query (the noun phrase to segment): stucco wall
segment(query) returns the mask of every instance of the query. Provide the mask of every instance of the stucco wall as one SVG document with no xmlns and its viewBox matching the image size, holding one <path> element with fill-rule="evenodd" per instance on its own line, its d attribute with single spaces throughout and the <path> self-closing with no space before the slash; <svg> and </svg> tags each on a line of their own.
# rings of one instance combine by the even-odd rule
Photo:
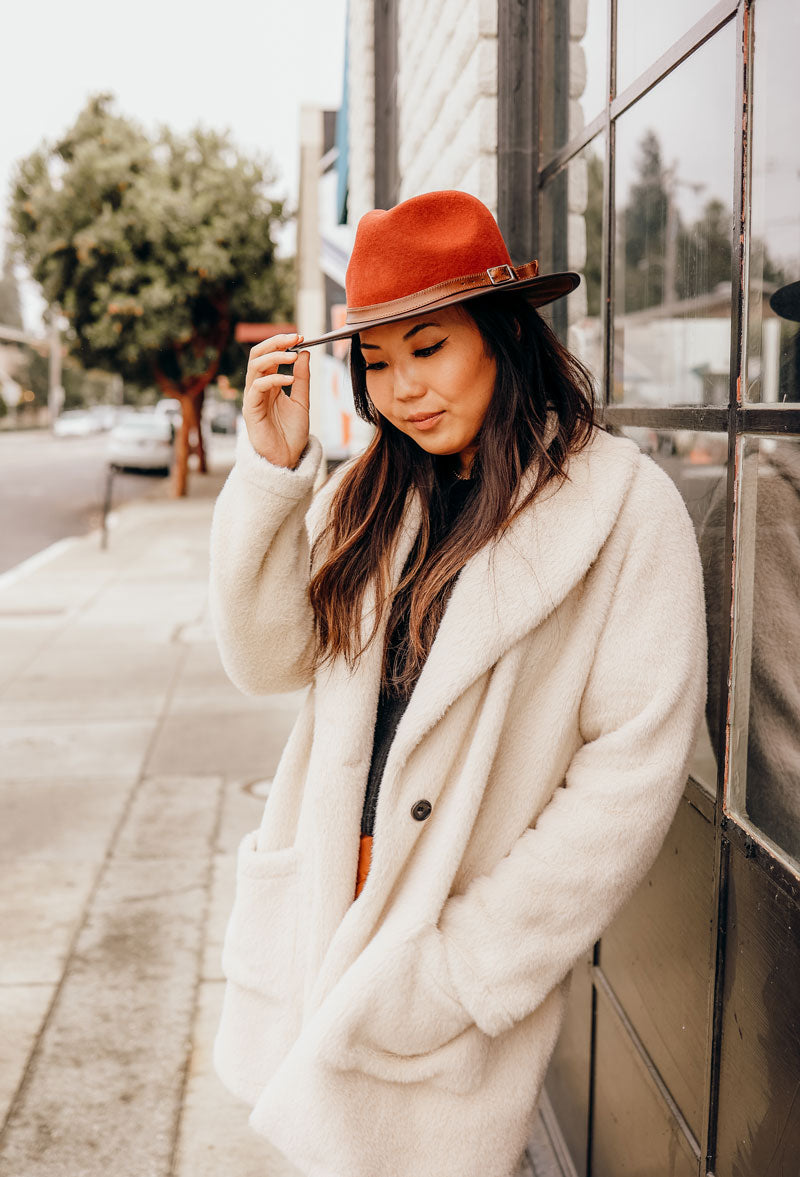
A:
<svg viewBox="0 0 800 1177">
<path fill-rule="evenodd" d="M 348 30 L 349 74 L 349 115 L 348 119 L 349 139 L 349 173 L 348 222 L 354 226 L 362 215 L 374 207 L 374 31 L 373 0 L 349 0 Z"/>
<path fill-rule="evenodd" d="M 459 188 L 480 197 L 496 214 L 497 196 L 497 0 L 445 0 L 435 5 L 429 0 L 399 0 L 398 149 L 401 199 L 432 189 Z M 372 0 L 349 0 L 349 220 L 352 225 L 374 204 L 374 27 Z"/>
<path fill-rule="evenodd" d="M 400 199 L 428 190 L 453 187 L 473 193 L 496 212 L 497 84 L 497 0 L 444 0 L 435 6 L 428 0 L 399 0 L 399 165 L 401 180 Z"/>
</svg>

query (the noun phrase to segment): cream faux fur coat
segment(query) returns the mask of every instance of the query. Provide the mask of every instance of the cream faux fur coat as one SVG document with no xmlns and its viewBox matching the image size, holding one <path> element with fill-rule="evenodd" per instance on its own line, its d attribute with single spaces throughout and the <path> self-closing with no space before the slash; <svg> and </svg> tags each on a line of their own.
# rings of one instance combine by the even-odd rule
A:
<svg viewBox="0 0 800 1177">
<path fill-rule="evenodd" d="M 378 800 L 370 874 L 354 902 L 360 823 L 379 689 L 380 635 L 351 673 L 341 659 L 310 680 L 309 538 L 320 528 L 337 474 L 312 498 L 322 450 L 314 436 L 296 469 L 276 468 L 240 434 L 235 464 L 215 504 L 211 536 L 210 612 L 224 669 L 246 695 L 310 688 L 276 772 L 260 827 L 243 838 L 238 857 L 236 897 L 222 952 L 227 991 L 215 1046 L 215 1066 L 226 1087 L 251 1105 L 250 1123 L 309 1177 L 510 1177 L 523 1150 L 544 1075 L 558 1035 L 572 966 L 596 940 L 653 863 L 678 805 L 706 695 L 706 632 L 701 564 L 692 523 L 675 484 L 634 442 L 597 429 L 587 449 L 569 461 L 569 482 L 551 484 L 499 539 L 471 558 L 457 580 L 437 635 L 391 748 Z M 398 576 L 419 524 L 419 499 L 411 493 L 393 563 Z M 423 798 L 432 808 L 424 821 L 411 813 Z"/>
</svg>

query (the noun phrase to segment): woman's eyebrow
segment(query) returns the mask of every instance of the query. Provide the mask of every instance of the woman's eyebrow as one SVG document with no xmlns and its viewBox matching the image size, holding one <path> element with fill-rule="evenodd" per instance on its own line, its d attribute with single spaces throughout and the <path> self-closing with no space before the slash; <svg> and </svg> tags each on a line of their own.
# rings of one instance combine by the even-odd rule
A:
<svg viewBox="0 0 800 1177">
<path fill-rule="evenodd" d="M 412 336 L 427 327 L 432 326 L 439 326 L 435 321 L 430 321 L 419 324 L 410 329 L 403 337 L 403 340 L 407 340 Z"/>
<path fill-rule="evenodd" d="M 431 326 L 439 326 L 439 324 L 434 321 L 429 321 L 417 325 L 411 328 L 403 337 L 404 342 L 425 328 Z M 366 348 L 375 350 L 380 349 L 380 345 L 361 342 L 361 346 L 362 350 Z"/>
</svg>

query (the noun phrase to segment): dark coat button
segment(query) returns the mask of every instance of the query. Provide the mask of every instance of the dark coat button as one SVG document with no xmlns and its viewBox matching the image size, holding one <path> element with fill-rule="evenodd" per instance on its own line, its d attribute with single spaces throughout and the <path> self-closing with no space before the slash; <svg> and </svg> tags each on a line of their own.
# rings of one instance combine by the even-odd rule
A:
<svg viewBox="0 0 800 1177">
<path fill-rule="evenodd" d="M 428 800 L 423 799 L 416 802 L 412 808 L 411 813 L 415 820 L 422 821 L 426 819 L 431 814 L 432 806 Z"/>
</svg>

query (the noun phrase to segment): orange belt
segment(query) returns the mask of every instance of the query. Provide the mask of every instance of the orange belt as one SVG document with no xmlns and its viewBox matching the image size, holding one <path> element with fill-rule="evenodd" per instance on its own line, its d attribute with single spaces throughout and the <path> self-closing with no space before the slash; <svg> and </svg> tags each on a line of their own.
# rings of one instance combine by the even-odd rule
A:
<svg viewBox="0 0 800 1177">
<path fill-rule="evenodd" d="M 356 887 L 354 899 L 358 897 L 366 881 L 370 866 L 371 861 L 372 835 L 361 834 L 360 839 Z"/>
</svg>

